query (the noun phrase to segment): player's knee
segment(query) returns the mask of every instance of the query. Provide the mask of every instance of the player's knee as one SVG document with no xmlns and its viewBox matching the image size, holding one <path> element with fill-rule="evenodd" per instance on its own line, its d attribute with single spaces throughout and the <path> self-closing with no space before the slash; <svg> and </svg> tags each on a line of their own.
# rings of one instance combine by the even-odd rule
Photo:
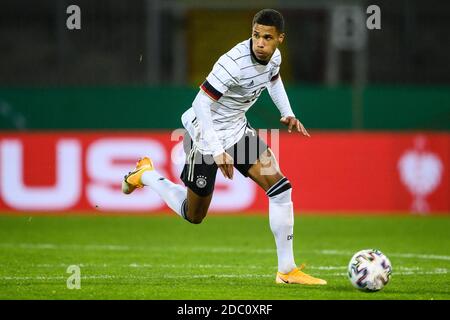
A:
<svg viewBox="0 0 450 320">
<path fill-rule="evenodd" d="M 199 210 L 189 210 L 188 212 L 187 219 L 190 223 L 195 224 L 200 224 L 203 220 L 205 217 L 207 212 L 206 212 L 203 210 L 197 209 Z"/>
<path fill-rule="evenodd" d="M 277 203 L 287 203 L 291 202 L 291 199 L 292 187 L 289 180 L 285 177 L 284 177 L 278 181 L 269 188 L 266 192 L 266 194 L 269 198 L 270 202 Z"/>
<path fill-rule="evenodd" d="M 193 224 L 199 224 L 203 221 L 203 217 L 195 217 L 189 220 L 189 222 L 191 222 Z"/>
<path fill-rule="evenodd" d="M 203 221 L 204 217 L 200 216 L 196 216 L 192 217 L 189 217 L 188 221 L 193 224 L 199 224 Z"/>
</svg>

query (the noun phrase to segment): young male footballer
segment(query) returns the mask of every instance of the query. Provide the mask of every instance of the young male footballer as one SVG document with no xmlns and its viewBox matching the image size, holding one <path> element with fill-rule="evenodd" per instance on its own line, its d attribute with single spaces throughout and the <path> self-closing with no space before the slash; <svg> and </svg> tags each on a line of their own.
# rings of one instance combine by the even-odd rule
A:
<svg viewBox="0 0 450 320">
<path fill-rule="evenodd" d="M 270 9 L 265 9 L 258 12 L 253 18 L 251 38 L 239 43 L 226 53 L 220 57 L 202 85 L 190 108 L 181 117 L 183 125 L 187 131 L 183 142 L 187 158 L 180 178 L 187 188 L 173 183 L 159 174 L 147 156 L 139 160 L 135 169 L 124 177 L 122 191 L 127 194 L 146 185 L 159 194 L 169 207 L 179 215 L 191 223 L 198 224 L 205 218 L 213 195 L 216 174 L 218 167 L 226 178 L 232 179 L 234 168 L 257 183 L 267 194 L 269 201 L 269 223 L 276 242 L 278 262 L 278 271 L 276 275 L 276 283 L 311 285 L 325 285 L 327 281 L 310 276 L 303 272 L 295 264 L 293 250 L 293 236 L 294 214 L 291 197 L 292 187 L 288 179 L 282 174 L 272 151 L 249 124 L 245 116 L 246 111 L 255 103 L 263 90 L 267 89 L 274 103 L 281 113 L 281 123 L 286 124 L 290 133 L 293 129 L 308 137 L 308 132 L 294 114 L 292 110 L 280 76 L 281 54 L 277 47 L 284 41 L 284 20 L 280 12 Z"/>
</svg>

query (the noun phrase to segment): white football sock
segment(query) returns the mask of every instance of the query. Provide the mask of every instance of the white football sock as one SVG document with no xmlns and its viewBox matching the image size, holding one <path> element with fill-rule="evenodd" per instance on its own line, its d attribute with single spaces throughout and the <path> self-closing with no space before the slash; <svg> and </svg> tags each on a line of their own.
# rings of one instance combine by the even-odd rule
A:
<svg viewBox="0 0 450 320">
<path fill-rule="evenodd" d="M 289 185 L 289 189 L 285 190 L 280 193 L 275 192 L 270 193 L 271 189 L 268 190 L 269 200 L 269 218 L 270 226 L 276 242 L 278 262 L 278 271 L 282 273 L 288 273 L 293 270 L 296 266 L 294 259 L 293 248 L 293 232 L 294 222 L 293 203 L 291 200 L 291 194 L 292 190 Z M 279 191 L 285 189 L 281 184 Z M 290 182 L 286 179 L 288 183 Z"/>
<path fill-rule="evenodd" d="M 185 218 L 185 204 L 187 197 L 187 189 L 180 185 L 174 183 L 160 175 L 156 170 L 151 170 L 143 173 L 141 177 L 141 181 L 144 185 L 148 186 L 153 190 L 159 194 L 160 196 L 171 209 L 183 218 Z"/>
</svg>

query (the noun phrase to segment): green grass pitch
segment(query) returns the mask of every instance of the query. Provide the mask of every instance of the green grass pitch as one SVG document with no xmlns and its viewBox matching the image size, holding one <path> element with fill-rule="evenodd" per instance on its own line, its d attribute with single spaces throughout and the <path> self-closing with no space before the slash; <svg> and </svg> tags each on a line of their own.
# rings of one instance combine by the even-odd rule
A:
<svg viewBox="0 0 450 320">
<path fill-rule="evenodd" d="M 266 215 L 210 215 L 199 225 L 192 225 L 174 215 L 163 214 L 155 216 L 106 216 L 96 213 L 91 216 L 0 216 L 0 299 L 149 299 L 153 300 L 222 299 L 230 300 L 249 299 L 261 300 L 324 299 L 450 299 L 450 216 L 332 216 L 296 215 L 294 247 L 297 264 L 306 263 L 306 272 L 328 280 L 328 286 L 275 285 L 276 261 L 275 245 Z M 346 267 L 353 253 L 365 248 L 378 248 L 390 258 L 393 266 L 393 273 L 390 283 L 381 291 L 373 293 L 360 292 L 352 287 L 346 275 Z M 71 265 L 79 265 L 81 273 L 81 289 L 68 290 L 66 282 L 68 277 L 67 268 Z"/>
</svg>

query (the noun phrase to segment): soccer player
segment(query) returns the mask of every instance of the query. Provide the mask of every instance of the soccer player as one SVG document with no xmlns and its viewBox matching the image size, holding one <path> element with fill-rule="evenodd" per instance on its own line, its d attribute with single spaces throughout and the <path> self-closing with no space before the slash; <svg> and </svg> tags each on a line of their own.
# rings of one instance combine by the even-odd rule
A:
<svg viewBox="0 0 450 320">
<path fill-rule="evenodd" d="M 173 183 L 159 174 L 155 169 L 150 158 L 146 157 L 139 160 L 135 169 L 126 175 L 122 183 L 122 190 L 126 195 L 146 185 L 159 194 L 169 207 L 184 219 L 194 224 L 200 224 L 206 215 L 213 195 L 216 174 L 218 168 L 226 178 L 232 179 L 234 168 L 257 183 L 266 193 L 269 199 L 269 224 L 275 239 L 278 261 L 278 271 L 276 275 L 276 283 L 282 283 L 312 285 L 324 285 L 327 281 L 310 276 L 303 272 L 295 264 L 293 250 L 293 240 L 294 212 L 291 197 L 292 187 L 288 179 L 281 173 L 274 155 L 270 149 L 249 124 L 245 116 L 246 111 L 255 103 L 263 90 L 267 89 L 274 103 L 281 113 L 281 123 L 287 126 L 289 133 L 293 130 L 309 137 L 308 132 L 294 114 L 292 110 L 280 76 L 281 54 L 278 47 L 284 40 L 284 19 L 278 11 L 266 8 L 254 15 L 251 38 L 239 43 L 220 57 L 202 85 L 190 108 L 181 117 L 182 122 L 187 131 L 183 143 L 186 154 L 186 161 L 180 178 L 187 188 Z"/>
</svg>

